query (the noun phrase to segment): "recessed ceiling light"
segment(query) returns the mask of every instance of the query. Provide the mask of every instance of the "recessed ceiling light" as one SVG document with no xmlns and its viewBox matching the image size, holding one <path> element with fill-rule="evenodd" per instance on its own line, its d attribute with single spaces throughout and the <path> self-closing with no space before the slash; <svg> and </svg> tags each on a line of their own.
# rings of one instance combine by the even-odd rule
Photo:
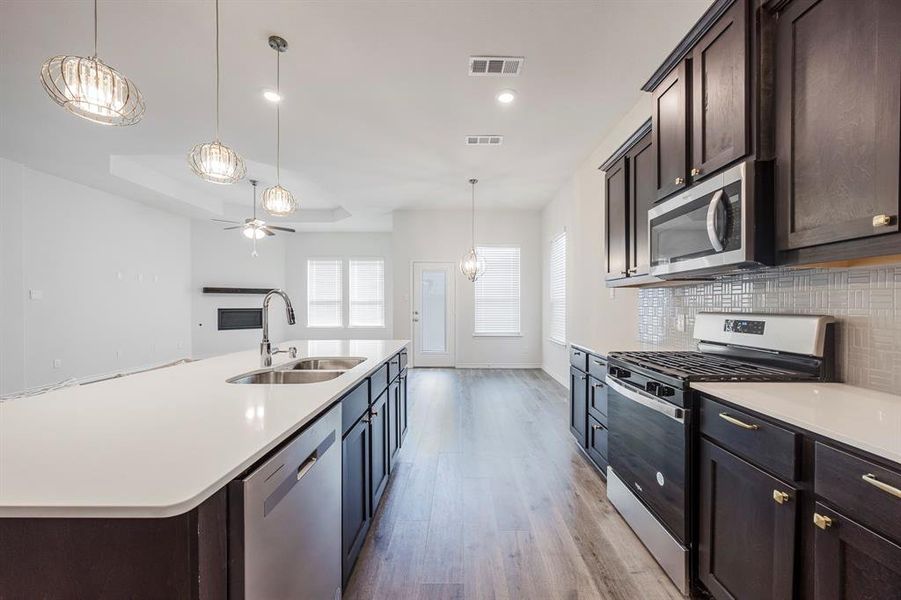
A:
<svg viewBox="0 0 901 600">
<path fill-rule="evenodd" d="M 264 98 L 269 101 L 275 103 L 280 102 L 282 98 L 281 96 L 277 91 L 269 89 L 264 89 L 263 94 Z"/>
<path fill-rule="evenodd" d="M 507 89 L 500 92 L 496 97 L 497 101 L 503 104 L 510 104 L 515 100 L 516 96 L 516 91 Z"/>
</svg>

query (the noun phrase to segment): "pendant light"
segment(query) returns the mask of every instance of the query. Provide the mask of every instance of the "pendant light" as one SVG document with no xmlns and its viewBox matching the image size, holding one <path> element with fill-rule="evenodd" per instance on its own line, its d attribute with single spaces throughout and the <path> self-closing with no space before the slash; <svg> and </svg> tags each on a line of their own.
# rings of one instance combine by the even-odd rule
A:
<svg viewBox="0 0 901 600">
<path fill-rule="evenodd" d="M 461 271 L 470 281 L 474 282 L 485 273 L 486 265 L 483 258 L 477 253 L 475 244 L 474 233 L 475 214 L 474 193 L 475 186 L 478 182 L 478 179 L 468 179 L 471 186 L 472 205 L 471 222 L 472 244 L 470 248 L 464 255 L 460 262 L 460 267 Z"/>
<path fill-rule="evenodd" d="M 206 181 L 219 184 L 233 184 L 241 180 L 245 175 L 246 169 L 243 159 L 230 147 L 220 142 L 220 73 L 219 38 L 219 0 L 215 1 L 215 11 L 216 33 L 215 37 L 216 49 L 216 136 L 214 141 L 195 145 L 188 155 L 188 161 L 194 173 Z"/>
<path fill-rule="evenodd" d="M 276 53 L 276 72 L 277 78 L 276 94 L 280 99 L 276 104 L 277 126 L 276 161 L 277 172 L 276 185 L 265 189 L 262 196 L 262 207 L 272 216 L 286 216 L 295 212 L 298 204 L 291 192 L 280 185 L 280 108 L 281 104 L 280 79 L 280 55 L 287 50 L 287 42 L 279 36 L 269 36 L 269 45 Z"/>
<path fill-rule="evenodd" d="M 94 0 L 94 53 L 89 57 L 59 55 L 46 60 L 41 67 L 41 83 L 52 100 L 73 114 L 90 121 L 104 125 L 125 126 L 136 124 L 142 119 L 145 109 L 143 98 L 137 86 L 120 72 L 104 63 L 98 56 L 98 1 Z"/>
</svg>

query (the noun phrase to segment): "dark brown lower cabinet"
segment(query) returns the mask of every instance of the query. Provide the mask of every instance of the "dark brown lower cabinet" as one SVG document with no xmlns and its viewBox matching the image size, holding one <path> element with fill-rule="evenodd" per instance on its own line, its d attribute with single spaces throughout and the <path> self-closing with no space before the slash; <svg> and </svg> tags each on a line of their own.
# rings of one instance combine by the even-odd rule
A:
<svg viewBox="0 0 901 600">
<path fill-rule="evenodd" d="M 406 371 L 403 371 L 399 379 L 399 391 L 400 397 L 399 408 L 400 406 L 399 416 L 400 438 L 399 445 L 402 445 L 404 439 L 408 431 L 408 412 L 409 408 L 408 404 L 407 385 L 407 378 Z"/>
<path fill-rule="evenodd" d="M 387 409 L 389 413 L 388 432 L 388 457 L 389 465 L 393 463 L 400 446 L 401 432 L 401 416 L 402 412 L 401 405 L 402 401 L 400 387 L 400 379 L 393 381 L 389 386 L 388 393 Z"/>
<path fill-rule="evenodd" d="M 369 491 L 370 473 L 370 430 L 368 417 L 364 416 L 346 433 L 342 443 L 342 554 L 343 579 L 346 584 L 358 556 L 361 550 L 371 523 L 370 514 L 370 495 Z"/>
<path fill-rule="evenodd" d="M 588 442 L 587 451 L 589 456 L 604 474 L 608 465 L 607 452 L 608 433 L 607 428 L 591 416 L 588 417 Z"/>
<path fill-rule="evenodd" d="M 815 596 L 817 600 L 876 600 L 901 598 L 901 546 L 841 514 L 817 502 L 814 525 L 815 532 Z"/>
<path fill-rule="evenodd" d="M 572 433 L 583 448 L 587 446 L 587 403 L 588 399 L 587 392 L 587 374 L 573 367 L 570 367 L 570 429 Z"/>
<path fill-rule="evenodd" d="M 390 467 L 391 439 L 392 433 L 396 433 L 395 428 L 391 426 L 392 417 L 389 400 L 392 396 L 392 388 L 397 386 L 393 383 L 374 403 L 371 407 L 369 421 L 371 440 L 371 494 L 370 513 L 374 514 L 387 486 Z"/>
<path fill-rule="evenodd" d="M 699 563 L 699 577 L 711 594 L 718 599 L 789 599 L 793 597 L 795 577 L 795 535 L 798 506 L 797 490 L 707 440 L 702 440 L 700 446 Z"/>
</svg>

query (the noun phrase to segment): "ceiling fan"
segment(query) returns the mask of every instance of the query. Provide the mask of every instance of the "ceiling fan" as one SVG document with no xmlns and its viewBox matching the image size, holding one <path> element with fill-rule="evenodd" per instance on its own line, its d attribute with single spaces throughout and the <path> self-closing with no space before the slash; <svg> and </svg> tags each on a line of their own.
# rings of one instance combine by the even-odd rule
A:
<svg viewBox="0 0 901 600">
<path fill-rule="evenodd" d="M 261 239 L 267 236 L 274 236 L 276 231 L 281 231 L 293 233 L 297 231 L 292 228 L 269 225 L 264 221 L 257 218 L 256 213 L 256 189 L 258 181 L 251 179 L 250 182 L 253 187 L 253 217 L 245 219 L 243 223 L 235 221 L 219 219 L 212 219 L 212 221 L 230 224 L 233 226 L 223 228 L 226 230 L 234 230 L 241 229 L 243 235 L 254 242 L 252 255 L 256 257 L 256 240 Z"/>
</svg>

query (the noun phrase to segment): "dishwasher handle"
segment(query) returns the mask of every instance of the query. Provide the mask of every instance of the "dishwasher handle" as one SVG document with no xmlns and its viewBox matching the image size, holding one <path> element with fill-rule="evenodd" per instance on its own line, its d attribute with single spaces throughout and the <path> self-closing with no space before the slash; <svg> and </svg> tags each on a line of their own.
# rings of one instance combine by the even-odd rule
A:
<svg viewBox="0 0 901 600">
<path fill-rule="evenodd" d="M 278 504 L 313 468 L 316 464 L 329 450 L 334 444 L 336 440 L 336 432 L 332 429 L 323 441 L 292 471 L 295 475 L 286 477 L 272 492 L 264 501 L 264 517 L 270 513 Z"/>
</svg>

